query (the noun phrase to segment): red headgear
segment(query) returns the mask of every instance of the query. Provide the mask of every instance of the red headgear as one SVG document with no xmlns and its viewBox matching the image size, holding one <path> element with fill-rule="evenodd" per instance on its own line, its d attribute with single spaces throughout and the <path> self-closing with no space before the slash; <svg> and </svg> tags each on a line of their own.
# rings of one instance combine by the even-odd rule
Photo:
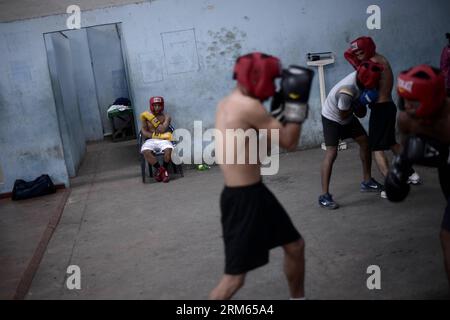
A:
<svg viewBox="0 0 450 320">
<path fill-rule="evenodd" d="M 443 104 L 446 96 L 445 81 L 443 74 L 439 70 L 426 65 L 420 65 L 400 73 L 398 77 L 397 90 L 399 96 L 405 99 L 419 101 L 419 106 L 416 110 L 416 116 L 421 117 L 429 117 L 434 115 Z"/>
<path fill-rule="evenodd" d="M 357 79 L 365 88 L 370 89 L 376 88 L 378 86 L 381 75 L 384 69 L 383 65 L 367 60 L 369 61 L 364 61 L 358 66 L 357 71 Z"/>
<path fill-rule="evenodd" d="M 248 94 L 260 100 L 265 100 L 274 95 L 275 89 L 274 79 L 280 76 L 282 70 L 280 61 L 278 58 L 259 52 L 255 52 L 239 57 L 236 61 L 233 78 L 248 91 Z"/>
<path fill-rule="evenodd" d="M 359 50 L 362 50 L 364 53 L 364 59 L 362 60 L 368 60 L 374 56 L 376 51 L 376 46 L 372 38 L 370 37 L 360 37 L 355 40 L 351 42 L 350 47 L 352 52 L 354 53 Z"/>
<path fill-rule="evenodd" d="M 154 107 L 154 104 L 160 104 L 161 106 L 161 107 L 158 113 L 159 113 L 163 112 L 164 108 L 164 98 L 160 96 L 155 96 L 150 98 L 150 111 L 151 109 L 152 113 L 156 113 L 156 111 Z"/>
</svg>

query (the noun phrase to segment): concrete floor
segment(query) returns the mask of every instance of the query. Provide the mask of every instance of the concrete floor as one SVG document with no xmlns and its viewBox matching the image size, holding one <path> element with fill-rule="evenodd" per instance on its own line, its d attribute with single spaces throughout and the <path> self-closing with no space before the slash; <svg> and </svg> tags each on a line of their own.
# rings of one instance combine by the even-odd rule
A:
<svg viewBox="0 0 450 320">
<path fill-rule="evenodd" d="M 58 190 L 57 193 L 43 197 L 36 198 L 18 201 L 13 201 L 9 199 L 0 199 L 0 300 L 11 299 L 20 291 L 21 295 L 26 292 L 26 286 L 30 284 L 31 278 L 36 269 L 38 263 L 44 252 L 47 236 L 51 236 L 49 228 L 54 220 L 59 218 L 62 208 L 66 199 L 64 190 Z"/>
<path fill-rule="evenodd" d="M 135 142 L 105 143 L 88 146 L 88 151 L 77 178 L 72 181 L 72 190 L 59 225 L 55 232 L 28 293 L 27 299 L 205 299 L 220 277 L 224 266 L 224 256 L 218 202 L 223 183 L 219 168 L 215 167 L 205 172 L 186 170 L 185 177 L 172 180 L 169 184 L 142 184 Z M 428 168 L 417 168 L 425 183 L 421 186 L 413 187 L 411 195 L 404 204 L 394 204 L 380 198 L 378 194 L 363 194 L 359 192 L 361 172 L 357 146 L 350 144 L 349 150 L 340 152 L 334 169 L 331 192 L 341 205 L 340 210 L 330 211 L 318 208 L 317 199 L 320 192 L 320 165 L 323 154 L 321 148 L 281 155 L 280 173 L 264 180 L 283 204 L 306 241 L 306 291 L 308 299 L 437 299 L 448 298 L 448 290 L 438 234 L 445 203 L 439 187 L 435 170 Z M 282 250 L 278 248 L 271 251 L 271 263 L 248 274 L 246 286 L 236 295 L 236 299 L 285 299 L 289 297 L 287 286 L 282 270 Z M 69 265 L 78 265 L 81 269 L 81 290 L 69 290 L 65 287 L 66 270 Z M 371 265 L 379 265 L 381 269 L 381 290 L 369 291 L 366 286 L 366 268 Z M 374 167 L 374 177 L 381 180 Z"/>
</svg>

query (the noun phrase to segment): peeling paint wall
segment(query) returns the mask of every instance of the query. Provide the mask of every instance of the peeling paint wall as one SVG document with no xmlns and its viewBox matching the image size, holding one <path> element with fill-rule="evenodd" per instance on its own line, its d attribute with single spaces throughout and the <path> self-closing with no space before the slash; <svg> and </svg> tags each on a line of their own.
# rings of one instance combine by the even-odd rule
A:
<svg viewBox="0 0 450 320">
<path fill-rule="evenodd" d="M 147 109 L 149 96 L 162 94 L 167 100 L 166 109 L 173 116 L 175 127 L 193 130 L 193 120 L 202 120 L 204 129 L 214 126 L 216 103 L 233 88 L 232 69 L 236 57 L 244 53 L 258 50 L 279 56 L 284 64 L 306 64 L 306 53 L 312 52 L 334 51 L 337 55 L 336 63 L 325 68 L 325 79 L 328 90 L 352 70 L 342 55 L 350 40 L 360 35 L 370 35 L 375 39 L 379 51 L 391 61 L 394 73 L 418 63 L 430 63 L 438 66 L 440 52 L 446 41 L 444 34 L 450 31 L 450 2 L 446 0 L 421 1 L 399 0 L 393 1 L 383 0 L 376 2 L 381 8 L 382 30 L 368 30 L 366 26 L 367 7 L 373 3 L 368 0 L 315 1 L 299 0 L 274 1 L 270 0 L 225 1 L 213 0 L 159 0 L 137 4 L 82 12 L 82 27 L 121 22 L 121 26 L 131 95 L 137 114 Z M 67 14 L 0 24 L 0 107 L 0 156 L 6 183 L 0 187 L 0 192 L 10 191 L 15 177 L 32 178 L 45 171 L 51 173 L 57 182 L 68 182 L 51 86 L 42 33 L 65 30 Z M 310 101 L 311 108 L 310 117 L 304 126 L 301 147 L 318 145 L 322 139 L 318 77 L 316 73 Z"/>
</svg>

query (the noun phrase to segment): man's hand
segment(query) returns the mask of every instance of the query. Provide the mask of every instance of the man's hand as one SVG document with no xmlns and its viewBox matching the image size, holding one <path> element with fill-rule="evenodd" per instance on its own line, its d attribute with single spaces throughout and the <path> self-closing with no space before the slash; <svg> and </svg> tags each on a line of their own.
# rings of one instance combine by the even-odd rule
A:
<svg viewBox="0 0 450 320">
<path fill-rule="evenodd" d="M 366 105 L 361 104 L 359 101 L 356 101 L 353 105 L 353 113 L 354 113 L 356 117 L 360 118 L 364 118 L 367 114 L 367 109 Z"/>
<path fill-rule="evenodd" d="M 407 182 L 409 173 L 411 170 L 411 165 L 407 160 L 406 162 L 402 156 L 395 156 L 391 167 L 386 177 L 385 182 L 385 189 L 387 197 L 390 201 L 395 202 L 399 202 L 404 200 L 407 196 L 409 194 L 410 188 Z"/>
<path fill-rule="evenodd" d="M 363 91 L 360 96 L 359 99 L 360 104 L 367 107 L 372 108 L 373 105 L 375 105 L 379 98 L 379 94 L 377 90 L 375 89 L 367 89 Z"/>
<path fill-rule="evenodd" d="M 283 116 L 285 122 L 290 123 L 295 123 L 300 124 L 304 122 L 308 114 L 308 103 L 314 72 L 307 68 L 293 65 L 283 71 L 281 83 L 281 92 L 284 105 Z"/>
<path fill-rule="evenodd" d="M 432 139 L 428 137 L 421 136 L 417 136 L 413 135 L 408 137 L 405 142 L 404 148 L 402 154 L 403 158 L 412 164 L 416 164 L 421 165 L 432 167 L 438 167 L 447 163 L 448 159 L 449 151 L 448 146 L 443 144 L 436 140 Z"/>
</svg>

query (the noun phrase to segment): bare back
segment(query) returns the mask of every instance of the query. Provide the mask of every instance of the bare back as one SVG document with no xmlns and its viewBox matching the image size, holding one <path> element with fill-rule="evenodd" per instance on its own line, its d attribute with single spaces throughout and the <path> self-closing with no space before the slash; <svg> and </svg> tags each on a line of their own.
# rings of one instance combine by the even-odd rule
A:
<svg viewBox="0 0 450 320">
<path fill-rule="evenodd" d="M 378 103 L 388 102 L 392 101 L 393 78 L 393 73 L 390 65 L 387 59 L 383 56 L 377 53 L 374 57 L 371 58 L 371 61 L 382 64 L 384 67 L 384 71 L 382 72 L 379 87 L 379 96 Z"/>
</svg>

